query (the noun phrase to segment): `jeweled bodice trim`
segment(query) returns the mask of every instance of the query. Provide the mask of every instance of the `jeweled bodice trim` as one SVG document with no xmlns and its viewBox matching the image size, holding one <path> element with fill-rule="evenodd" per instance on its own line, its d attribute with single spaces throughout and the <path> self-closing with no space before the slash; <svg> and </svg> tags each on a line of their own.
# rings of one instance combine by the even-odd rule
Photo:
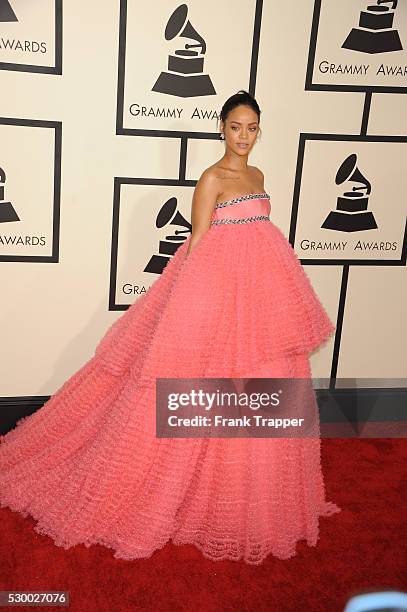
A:
<svg viewBox="0 0 407 612">
<path fill-rule="evenodd" d="M 215 205 L 214 209 L 222 208 L 226 206 L 252 199 L 268 199 L 271 197 L 265 192 L 261 192 L 263 193 L 255 194 L 248 194 L 237 197 L 227 201 L 221 202 Z"/>
<path fill-rule="evenodd" d="M 253 193 L 247 194 L 216 204 L 212 215 L 211 224 L 213 226 L 217 225 L 230 224 L 230 225 L 243 224 L 259 221 L 270 221 L 269 215 L 270 211 L 270 196 L 265 192 L 260 193 Z M 226 209 L 225 207 L 231 207 Z"/>
<path fill-rule="evenodd" d="M 257 215 L 255 216 L 243 218 L 227 218 L 223 219 L 215 220 L 211 222 L 211 225 L 228 224 L 243 223 L 247 223 L 255 221 L 270 221 L 269 217 L 265 215 Z"/>
</svg>

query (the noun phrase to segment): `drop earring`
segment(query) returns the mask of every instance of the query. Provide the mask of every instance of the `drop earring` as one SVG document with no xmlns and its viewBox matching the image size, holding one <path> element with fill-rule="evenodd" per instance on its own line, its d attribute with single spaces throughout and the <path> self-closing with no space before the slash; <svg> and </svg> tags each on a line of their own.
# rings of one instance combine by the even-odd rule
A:
<svg viewBox="0 0 407 612">
<path fill-rule="evenodd" d="M 220 134 L 220 139 L 223 140 L 225 139 L 224 133 L 222 131 Z"/>
</svg>

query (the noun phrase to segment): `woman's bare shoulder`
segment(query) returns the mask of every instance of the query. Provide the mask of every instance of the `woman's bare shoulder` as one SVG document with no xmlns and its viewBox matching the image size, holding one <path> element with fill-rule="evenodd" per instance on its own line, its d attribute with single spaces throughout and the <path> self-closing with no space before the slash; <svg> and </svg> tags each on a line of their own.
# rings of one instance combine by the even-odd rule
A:
<svg viewBox="0 0 407 612">
<path fill-rule="evenodd" d="M 258 167 L 254 166 L 250 166 L 250 169 L 252 173 L 253 179 L 256 184 L 259 184 L 259 190 L 263 191 L 265 190 L 264 183 L 265 178 L 263 173 Z"/>
<path fill-rule="evenodd" d="M 204 177 L 204 179 L 209 181 L 213 181 L 221 179 L 224 173 L 224 172 L 223 168 L 219 165 L 219 162 L 216 162 L 216 163 L 206 168 L 202 173 L 201 177 Z"/>
<path fill-rule="evenodd" d="M 254 166 L 249 166 L 250 168 L 253 172 L 255 174 L 261 178 L 264 179 L 264 174 L 258 167 Z"/>
<path fill-rule="evenodd" d="M 209 200 L 216 200 L 221 190 L 220 175 L 219 171 L 214 166 L 210 166 L 203 171 L 200 176 L 195 187 L 194 193 L 196 197 L 202 198 L 203 196 Z"/>
<path fill-rule="evenodd" d="M 214 193 L 215 191 L 217 196 L 221 188 L 222 170 L 214 164 L 215 165 L 210 166 L 203 171 L 197 183 L 197 186 L 204 187 Z"/>
</svg>

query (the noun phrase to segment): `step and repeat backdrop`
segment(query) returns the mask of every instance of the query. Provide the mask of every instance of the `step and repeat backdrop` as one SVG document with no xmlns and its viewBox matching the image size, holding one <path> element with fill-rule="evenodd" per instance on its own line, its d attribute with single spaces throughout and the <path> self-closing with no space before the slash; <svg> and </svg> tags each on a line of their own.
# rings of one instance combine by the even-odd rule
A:
<svg viewBox="0 0 407 612">
<path fill-rule="evenodd" d="M 223 156 L 224 144 L 219 139 L 219 113 L 225 99 L 242 88 L 255 95 L 260 105 L 262 134 L 249 162 L 262 168 L 271 199 L 272 219 L 288 237 L 337 329 L 335 337 L 312 356 L 313 375 L 331 378 L 331 385 L 347 385 L 352 380 L 407 377 L 406 359 L 407 235 L 407 3 L 381 0 L 304 0 L 297 4 L 266 0 L 191 0 L 186 3 L 169 0 L 141 4 L 135 0 L 110 0 L 106 2 L 69 0 L 0 0 L 0 263 L 2 284 L 1 317 L 1 397 L 49 395 L 93 353 L 97 342 L 111 324 L 154 283 L 191 231 L 190 215 L 193 190 L 202 170 Z"/>
</svg>

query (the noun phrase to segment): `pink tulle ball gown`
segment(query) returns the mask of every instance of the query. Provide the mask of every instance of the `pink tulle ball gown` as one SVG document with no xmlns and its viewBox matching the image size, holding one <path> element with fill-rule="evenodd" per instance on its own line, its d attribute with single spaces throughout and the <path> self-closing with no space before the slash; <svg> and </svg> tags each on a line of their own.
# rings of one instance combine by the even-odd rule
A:
<svg viewBox="0 0 407 612">
<path fill-rule="evenodd" d="M 299 539 L 314 547 L 319 537 L 319 518 L 341 511 L 337 505 L 327 500 L 321 467 L 320 438 L 159 438 L 155 431 L 156 377 L 311 377 L 309 354 L 329 339 L 335 330 L 291 245 L 270 218 L 270 197 L 265 193 L 250 193 L 215 205 L 210 228 L 187 256 L 190 237 L 180 246 L 155 282 L 113 323 L 97 345 L 93 356 L 36 412 L 19 420 L 16 427 L 0 438 L 0 505 L 35 518 L 35 531 L 50 536 L 58 546 L 90 545 L 99 543 L 114 550 L 114 557 L 122 559 L 147 558 L 167 543 L 195 545 L 207 559 L 242 560 L 249 564 L 259 564 L 270 554 L 283 560 L 294 556 Z"/>
</svg>

